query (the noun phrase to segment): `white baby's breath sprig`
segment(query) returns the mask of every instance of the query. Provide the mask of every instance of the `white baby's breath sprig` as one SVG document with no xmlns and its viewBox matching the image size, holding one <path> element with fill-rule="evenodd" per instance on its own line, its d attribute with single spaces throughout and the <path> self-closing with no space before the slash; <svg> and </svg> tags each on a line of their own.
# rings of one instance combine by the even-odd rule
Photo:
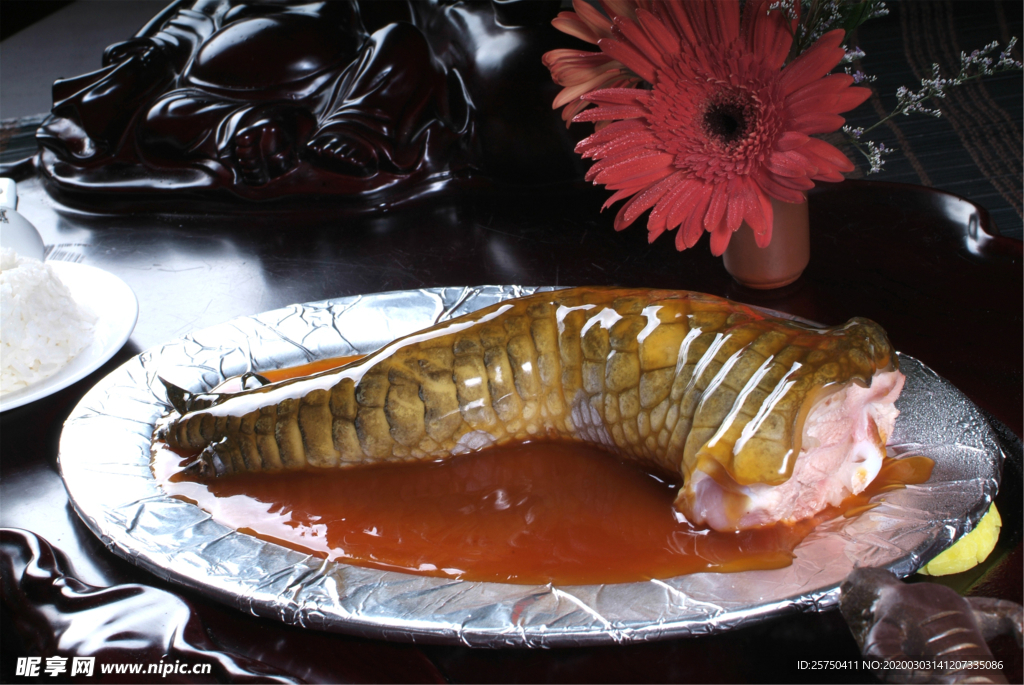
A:
<svg viewBox="0 0 1024 685">
<path fill-rule="evenodd" d="M 789 62 L 805 51 L 827 32 L 837 29 L 845 30 L 844 42 L 860 24 L 870 19 L 888 15 L 888 9 L 882 0 L 775 0 L 768 5 L 768 12 L 782 12 L 790 22 L 798 22 L 792 33 L 793 41 L 788 58 Z M 855 53 L 848 54 L 844 62 L 849 62 L 858 58 Z"/>
<path fill-rule="evenodd" d="M 853 77 L 855 83 L 857 84 L 874 82 L 878 79 L 876 76 L 867 74 L 859 69 L 854 69 L 848 66 L 844 68 L 845 72 Z"/>
<path fill-rule="evenodd" d="M 797 31 L 797 39 L 801 44 L 812 45 L 826 33 L 836 28 L 841 28 L 844 17 L 843 7 L 844 3 L 840 0 L 826 0 L 811 5 L 811 12 L 816 12 L 809 21 L 801 24 Z"/>
<path fill-rule="evenodd" d="M 969 54 L 962 52 L 960 56 L 961 63 L 960 72 L 954 81 L 954 85 L 972 78 L 991 75 L 1000 71 L 1013 70 L 1022 68 L 1021 62 L 1014 59 L 1011 53 L 1018 39 L 1014 37 L 1009 40 L 1005 49 L 1000 52 L 997 59 L 993 60 L 989 55 L 999 47 L 998 42 L 994 41 L 980 50 L 976 50 Z"/>
<path fill-rule="evenodd" d="M 870 169 L 865 173 L 870 174 L 879 172 L 884 165 L 886 156 L 892 153 L 893 149 L 871 140 L 864 139 L 865 129 L 861 127 L 851 127 L 847 125 L 842 128 L 850 143 L 854 147 L 867 159 Z"/>
<path fill-rule="evenodd" d="M 902 85 L 896 90 L 897 105 L 891 112 L 866 129 L 846 126 L 842 129 L 849 143 L 864 155 L 870 166 L 868 174 L 878 172 L 884 163 L 884 156 L 892 151 L 881 144 L 875 144 L 864 136 L 891 119 L 900 115 L 922 114 L 939 118 L 942 114 L 936 101 L 944 98 L 950 89 L 976 79 L 1002 72 L 1020 70 L 1023 64 L 1012 57 L 1011 52 L 1017 41 L 1014 36 L 995 60 L 990 56 L 999 46 L 997 41 L 969 54 L 961 52 L 959 73 L 950 78 L 943 78 L 939 64 L 933 64 L 930 76 L 922 79 L 920 90 L 912 90 Z M 873 81 L 874 79 L 858 71 L 852 73 L 856 81 Z"/>
<path fill-rule="evenodd" d="M 917 113 L 941 118 L 941 110 L 935 107 L 929 108 L 924 103 L 934 98 L 945 98 L 949 82 L 939 77 L 939 65 L 933 65 L 933 79 L 922 79 L 922 89 L 918 91 L 912 91 L 903 85 L 896 90 L 897 105 L 892 114 L 882 119 L 881 123 L 898 114 L 906 116 Z"/>
<path fill-rule="evenodd" d="M 776 11 L 783 12 L 789 21 L 796 21 L 798 18 L 796 7 L 797 0 L 775 0 L 769 4 L 768 12 Z"/>
<path fill-rule="evenodd" d="M 993 42 L 978 50 L 960 55 L 959 73 L 949 78 L 943 76 L 938 64 L 932 64 L 930 75 L 920 80 L 920 89 L 914 90 L 902 85 L 896 92 L 896 107 L 868 128 L 844 126 L 842 130 L 848 142 L 864 156 L 869 166 L 868 174 L 879 172 L 893 149 L 866 138 L 872 131 L 897 116 L 921 115 L 941 117 L 938 101 L 944 98 L 950 89 L 972 80 L 1005 71 L 1020 70 L 1023 66 L 1011 54 L 1018 40 L 1013 37 L 998 55 L 993 54 L 999 47 L 998 42 Z M 843 43 L 845 54 L 842 62 L 845 73 L 849 74 L 857 84 L 875 83 L 878 78 L 862 71 L 857 63 L 866 56 L 859 47 L 846 45 L 856 28 L 868 20 L 888 15 L 889 9 L 882 0 L 771 0 L 766 11 L 782 13 L 789 22 L 798 22 L 792 31 L 793 41 L 787 60 L 791 61 L 802 54 L 822 36 L 835 28 L 846 31 Z"/>
<path fill-rule="evenodd" d="M 850 64 L 857 60 L 861 59 L 866 56 L 865 52 L 858 47 L 849 48 L 848 46 L 840 63 L 843 64 Z"/>
</svg>

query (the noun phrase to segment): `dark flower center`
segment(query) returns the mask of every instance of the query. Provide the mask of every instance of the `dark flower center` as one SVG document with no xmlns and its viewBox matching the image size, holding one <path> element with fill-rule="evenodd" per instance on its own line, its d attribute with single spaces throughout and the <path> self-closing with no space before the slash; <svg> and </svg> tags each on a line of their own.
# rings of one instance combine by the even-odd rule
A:
<svg viewBox="0 0 1024 685">
<path fill-rule="evenodd" d="M 743 140 L 747 135 L 755 117 L 754 111 L 750 104 L 732 96 L 724 99 L 710 102 L 705 110 L 703 118 L 703 127 L 708 138 L 717 138 L 725 146 L 730 146 Z"/>
</svg>

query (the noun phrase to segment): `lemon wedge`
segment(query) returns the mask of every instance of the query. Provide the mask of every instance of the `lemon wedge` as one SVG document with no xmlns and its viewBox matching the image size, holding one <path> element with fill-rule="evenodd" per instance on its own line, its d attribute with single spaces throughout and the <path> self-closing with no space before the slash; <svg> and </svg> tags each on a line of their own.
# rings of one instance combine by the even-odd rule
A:
<svg viewBox="0 0 1024 685">
<path fill-rule="evenodd" d="M 917 572 L 932 576 L 948 575 L 961 572 L 971 568 L 985 560 L 993 550 L 998 539 L 1001 526 L 1001 518 L 994 504 L 993 504 L 974 529 L 934 558 Z"/>
</svg>

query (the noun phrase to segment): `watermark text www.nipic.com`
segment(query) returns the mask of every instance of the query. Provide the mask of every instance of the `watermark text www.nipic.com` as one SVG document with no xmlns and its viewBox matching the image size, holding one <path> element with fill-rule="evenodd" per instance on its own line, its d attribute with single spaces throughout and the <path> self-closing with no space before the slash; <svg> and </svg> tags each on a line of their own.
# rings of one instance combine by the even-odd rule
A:
<svg viewBox="0 0 1024 685">
<path fill-rule="evenodd" d="M 209 675 L 212 670 L 212 664 L 191 664 L 178 661 L 173 662 L 141 663 L 96 663 L 96 657 L 17 657 L 15 675 L 25 677 L 89 676 L 114 674 L 133 675 L 149 675 L 163 677 L 173 674 L 198 675 Z"/>
</svg>

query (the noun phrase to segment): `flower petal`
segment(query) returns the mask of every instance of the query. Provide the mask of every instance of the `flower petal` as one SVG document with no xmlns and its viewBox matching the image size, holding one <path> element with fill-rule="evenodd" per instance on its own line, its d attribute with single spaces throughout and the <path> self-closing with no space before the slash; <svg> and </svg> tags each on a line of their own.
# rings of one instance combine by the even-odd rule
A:
<svg viewBox="0 0 1024 685">
<path fill-rule="evenodd" d="M 820 174 L 826 173 L 830 174 L 842 172 L 847 173 L 852 172 L 855 167 L 846 155 L 830 144 L 819 139 L 812 138 L 799 150 L 802 154 L 806 155 L 818 169 Z M 823 178 L 821 180 L 832 180 Z"/>
<path fill-rule="evenodd" d="M 680 182 L 675 175 L 670 175 L 659 182 L 651 186 L 646 190 L 636 195 L 622 207 L 616 218 L 614 226 L 616 230 L 621 230 L 633 223 L 640 214 L 652 207 Z"/>
<path fill-rule="evenodd" d="M 606 184 L 606 188 L 611 190 L 628 189 L 634 193 L 642 190 L 651 184 L 659 181 L 675 171 L 671 166 L 665 166 L 652 169 L 644 173 L 628 178 Z"/>
<path fill-rule="evenodd" d="M 721 256 L 727 247 L 733 232 L 722 223 L 711 232 L 710 247 L 711 253 L 715 256 Z"/>
<path fill-rule="evenodd" d="M 665 60 L 665 54 L 659 47 L 641 27 L 633 22 L 622 17 L 616 17 L 614 23 L 615 28 L 628 43 L 640 53 L 657 69 L 663 69 L 667 67 Z M 654 81 L 653 77 L 647 80 Z"/>
<path fill-rule="evenodd" d="M 840 113 L 849 111 L 863 104 L 871 96 L 871 91 L 869 88 L 857 87 L 850 87 L 838 96 L 839 103 L 835 106 L 835 111 Z"/>
<path fill-rule="evenodd" d="M 602 130 L 598 131 L 579 142 L 575 148 L 578 153 L 583 153 L 593 148 L 605 145 L 613 142 L 621 136 L 640 132 L 644 132 L 653 135 L 643 121 L 634 119 L 614 122 Z"/>
<path fill-rule="evenodd" d="M 659 201 L 651 212 L 648 221 L 649 240 L 652 241 L 665 230 L 675 228 L 675 224 L 670 225 L 668 221 L 677 201 L 685 204 L 689 199 L 701 186 L 700 182 L 686 178 L 684 173 L 677 171 L 674 176 L 677 184 Z"/>
<path fill-rule="evenodd" d="M 836 114 L 831 114 L 826 112 L 810 111 L 791 118 L 790 125 L 792 130 L 811 135 L 821 133 L 827 133 L 835 131 L 842 127 L 845 122 L 844 118 Z"/>
<path fill-rule="evenodd" d="M 793 91 L 786 96 L 785 101 L 788 103 L 798 102 L 808 96 L 830 94 L 835 94 L 852 85 L 854 81 L 851 75 L 844 73 L 833 73 L 811 82 Z"/>
<path fill-rule="evenodd" d="M 784 101 L 786 109 L 791 112 L 798 110 L 814 110 L 836 114 L 848 111 L 862 104 L 870 95 L 870 89 L 850 86 L 853 82 L 852 77 L 846 74 L 832 74 L 824 78 L 806 85 L 787 96 Z"/>
<path fill-rule="evenodd" d="M 750 185 L 755 197 L 755 203 L 750 207 L 745 215 L 745 221 L 754 233 L 755 243 L 760 247 L 765 247 L 769 244 L 772 232 L 773 216 L 773 207 L 770 198 L 752 181 Z"/>
<path fill-rule="evenodd" d="M 619 71 L 619 72 L 608 77 L 608 80 L 598 86 L 600 88 L 615 88 L 625 86 L 634 87 L 641 80 L 623 67 Z M 566 105 L 562 113 L 562 119 L 566 121 L 567 128 L 572 122 L 576 115 L 584 109 L 591 106 L 590 102 L 576 98 Z M 595 130 L 601 130 L 609 125 L 610 121 L 606 120 L 595 124 Z"/>
<path fill-rule="evenodd" d="M 566 55 L 549 62 L 544 62 L 551 72 L 553 80 L 560 85 L 566 86 L 578 84 L 609 72 L 621 72 L 626 71 L 622 65 L 608 58 L 602 53 L 577 53 L 577 55 Z"/>
<path fill-rule="evenodd" d="M 776 178 L 765 170 L 754 177 L 755 182 L 771 197 L 781 201 L 794 203 L 802 201 L 804 196 L 799 190 L 784 186 L 779 183 Z"/>
<path fill-rule="evenodd" d="M 600 73 L 594 76 L 590 79 L 577 84 L 561 84 L 567 86 L 558 95 L 553 102 L 552 108 L 556 109 L 578 99 L 583 95 L 595 89 L 604 86 L 610 78 L 614 78 L 619 73 L 615 70 L 611 70 L 613 71 Z"/>
<path fill-rule="evenodd" d="M 781 152 L 785 152 L 799 147 L 805 144 L 811 138 L 805 134 L 795 131 L 786 131 L 776 140 L 775 149 Z"/>
<path fill-rule="evenodd" d="M 591 44 L 597 44 L 598 40 L 603 36 L 597 34 L 592 27 L 588 24 L 577 14 L 573 12 L 560 12 L 552 21 L 552 25 L 559 31 L 580 39 Z"/>
<path fill-rule="evenodd" d="M 747 48 L 751 54 L 761 56 L 762 62 L 768 70 L 775 71 L 781 69 L 792 45 L 792 33 L 787 29 L 784 11 L 768 11 L 768 0 L 750 0 L 744 11 L 744 19 L 746 23 L 746 34 Z"/>
<path fill-rule="evenodd" d="M 602 155 L 590 168 L 591 172 L 608 168 L 637 159 L 655 156 L 663 153 L 655 146 L 642 144 L 630 146 L 616 150 L 614 153 Z M 647 136 L 648 134 L 637 134 Z"/>
<path fill-rule="evenodd" d="M 666 24 L 672 27 L 680 37 L 682 45 L 700 45 L 701 43 L 687 9 L 692 3 L 680 2 L 660 2 L 655 5 L 653 9 Z"/>
<path fill-rule="evenodd" d="M 740 34 L 740 9 L 739 0 L 717 0 L 706 5 L 711 8 L 709 15 L 709 27 L 712 41 L 711 45 L 727 45 L 738 39 Z"/>
<path fill-rule="evenodd" d="M 550 69 L 554 69 L 562 66 L 581 67 L 591 67 L 612 62 L 605 53 L 566 49 L 555 49 L 542 54 L 542 63 Z"/>
<path fill-rule="evenodd" d="M 607 16 L 591 4 L 585 0 L 573 0 L 573 9 L 584 23 L 585 22 L 597 39 L 610 37 L 612 34 L 612 21 L 609 17 L 614 15 Z"/>
<path fill-rule="evenodd" d="M 643 151 L 642 153 L 609 165 L 604 165 L 605 160 L 595 163 L 587 173 L 588 180 L 593 180 L 593 182 L 608 185 L 614 189 L 614 184 L 620 184 L 649 174 L 658 170 L 668 168 L 671 164 L 673 157 L 656 151 Z"/>
<path fill-rule="evenodd" d="M 603 159 L 633 152 L 639 148 L 655 149 L 658 144 L 658 140 L 650 131 L 643 131 L 621 133 L 614 139 L 606 143 L 590 146 L 586 149 L 581 149 L 582 141 L 576 148 L 583 158 L 594 158 L 599 157 Z"/>
<path fill-rule="evenodd" d="M 649 83 L 654 83 L 656 74 L 656 68 L 654 63 L 630 44 L 616 38 L 605 38 L 598 41 L 598 45 L 605 54 L 623 64 Z"/>
<path fill-rule="evenodd" d="M 582 112 L 573 118 L 573 122 L 594 121 L 611 120 L 642 117 L 646 114 L 645 110 L 639 107 L 617 106 L 602 106 Z M 584 98 L 584 101 L 589 101 L 589 98 Z"/>
<path fill-rule="evenodd" d="M 801 193 L 814 187 L 813 181 L 807 176 L 792 177 L 774 176 L 774 180 L 781 186 Z M 795 200 L 785 200 L 788 201 L 797 201 Z"/>
<path fill-rule="evenodd" d="M 636 189 L 623 189 L 625 190 L 620 190 L 612 194 L 601 207 L 602 212 L 617 202 L 630 197 L 636 193 Z"/>
<path fill-rule="evenodd" d="M 649 11 L 638 9 L 636 14 L 638 22 L 651 39 L 657 46 L 658 51 L 663 54 L 674 55 L 680 50 L 680 41 L 678 36 L 659 19 Z"/>
<path fill-rule="evenodd" d="M 637 0 L 598 0 L 609 17 L 615 17 L 621 16 L 632 20 L 636 18 L 636 11 L 638 7 L 646 4 L 646 2 L 640 2 Z M 586 0 L 578 0 L 583 3 Z"/>
<path fill-rule="evenodd" d="M 704 226 L 706 230 L 712 231 L 723 222 L 729 202 L 729 194 L 727 191 L 727 184 L 718 184 L 711 196 L 711 200 L 704 218 Z"/>
<path fill-rule="evenodd" d="M 645 105 L 649 99 L 650 95 L 647 92 L 629 88 L 610 88 L 596 91 L 587 95 L 586 99 L 597 104 L 626 105 Z"/>
<path fill-rule="evenodd" d="M 783 69 L 780 84 L 783 93 L 789 94 L 830 72 L 840 61 L 845 53 L 841 46 L 846 31 L 840 29 L 836 29 L 825 34 L 813 45 Z"/>
<path fill-rule="evenodd" d="M 574 117 L 582 110 L 590 106 L 590 103 L 580 100 L 575 100 L 565 106 L 562 112 L 561 118 L 566 122 L 567 129 L 573 122 Z"/>
<path fill-rule="evenodd" d="M 728 192 L 730 199 L 725 219 L 725 223 L 732 232 L 736 231 L 742 224 L 746 215 L 752 213 L 755 207 L 760 208 L 755 193 L 753 184 L 746 176 L 737 176 L 729 182 Z"/>
<path fill-rule="evenodd" d="M 699 240 L 704 231 L 703 217 L 710 202 L 714 186 L 701 184 L 698 189 L 692 202 L 685 205 L 677 201 L 676 206 L 670 218 L 670 225 L 679 223 L 679 232 L 676 238 L 676 247 L 680 250 L 694 246 Z"/>
<path fill-rule="evenodd" d="M 786 152 L 772 152 L 766 160 L 764 168 L 776 176 L 791 178 L 806 176 L 808 171 L 807 160 L 799 152 L 802 148 Z"/>
</svg>

